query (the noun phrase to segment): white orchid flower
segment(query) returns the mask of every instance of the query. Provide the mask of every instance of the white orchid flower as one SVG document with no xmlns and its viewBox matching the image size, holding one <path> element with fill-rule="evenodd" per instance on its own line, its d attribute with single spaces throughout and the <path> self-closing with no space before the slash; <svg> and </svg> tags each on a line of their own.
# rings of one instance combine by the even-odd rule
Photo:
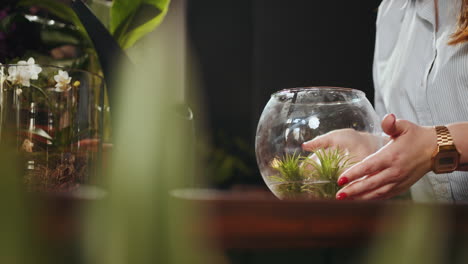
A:
<svg viewBox="0 0 468 264">
<path fill-rule="evenodd" d="M 11 81 L 14 84 L 20 84 L 26 87 L 30 87 L 30 80 L 38 80 L 39 74 L 42 70 L 42 68 L 35 64 L 35 60 L 33 58 L 29 58 L 28 61 L 20 61 L 16 64 L 19 66 L 12 66 L 8 68 L 8 75 L 7 80 Z"/>
<path fill-rule="evenodd" d="M 35 80 L 37 80 L 40 72 L 42 71 L 42 68 L 39 66 L 35 64 L 35 62 L 34 58 L 30 57 L 27 62 L 23 61 L 18 62 L 18 64 L 23 65 L 28 65 L 28 70 L 30 75 L 30 79 Z"/>
<path fill-rule="evenodd" d="M 8 68 L 8 75 L 7 80 L 13 83 L 14 84 L 20 84 L 26 87 L 30 87 L 30 76 L 29 72 L 25 66 L 12 66 Z"/>
<path fill-rule="evenodd" d="M 54 76 L 54 80 L 58 83 L 54 86 L 56 87 L 55 91 L 59 92 L 63 92 L 69 89 L 69 85 L 71 81 L 71 77 L 69 77 L 69 75 L 67 71 L 65 71 L 59 70 L 58 74 Z"/>
</svg>

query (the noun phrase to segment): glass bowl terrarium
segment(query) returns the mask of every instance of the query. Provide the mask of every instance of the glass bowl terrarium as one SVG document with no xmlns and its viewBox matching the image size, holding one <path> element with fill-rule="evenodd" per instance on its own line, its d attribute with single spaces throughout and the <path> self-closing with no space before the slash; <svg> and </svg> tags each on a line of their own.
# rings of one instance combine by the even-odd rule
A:
<svg viewBox="0 0 468 264">
<path fill-rule="evenodd" d="M 339 187 L 336 181 L 341 173 L 352 164 L 352 153 L 338 147 L 317 150 L 313 153 L 303 150 L 302 144 L 328 132 L 341 129 L 352 129 L 373 134 L 380 134 L 380 125 L 377 115 L 363 92 L 347 88 L 325 87 L 311 87 L 309 88 L 301 88 L 287 89 L 274 93 L 264 109 L 257 128 L 256 139 L 256 156 L 258 165 L 263 178 L 270 190 L 280 199 L 334 199 Z"/>
</svg>

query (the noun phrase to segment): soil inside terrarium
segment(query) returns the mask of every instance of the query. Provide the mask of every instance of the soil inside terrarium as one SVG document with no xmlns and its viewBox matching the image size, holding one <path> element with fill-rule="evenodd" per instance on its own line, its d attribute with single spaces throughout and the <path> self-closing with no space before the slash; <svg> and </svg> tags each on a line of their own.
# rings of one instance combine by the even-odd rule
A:
<svg viewBox="0 0 468 264">
<path fill-rule="evenodd" d="M 28 190 L 35 192 L 67 192 L 78 188 L 81 184 L 86 182 L 89 174 L 89 157 L 88 153 L 82 152 L 68 152 L 56 153 L 36 152 L 25 155 L 27 166 L 26 172 L 24 177 L 24 181 Z"/>
<path fill-rule="evenodd" d="M 21 149 L 26 167 L 24 178 L 25 185 L 28 191 L 37 192 L 66 192 L 77 189 L 80 185 L 88 181 L 90 169 L 90 153 L 63 146 L 72 146 L 75 141 L 70 124 L 70 120 L 57 119 L 46 109 L 37 107 L 34 109 L 21 109 L 20 113 L 21 119 L 26 121 L 20 125 L 24 129 L 18 135 L 18 144 L 21 145 Z M 29 132 L 31 124 L 34 124 L 34 132 Z M 31 144 L 29 149 L 25 147 L 25 141 Z M 66 126 L 61 127 L 63 121 L 66 121 Z M 52 145 L 50 137 L 54 140 Z M 41 130 L 42 134 L 36 132 Z M 65 114 L 61 117 L 67 117 Z M 27 140 L 23 140 L 26 136 Z"/>
</svg>

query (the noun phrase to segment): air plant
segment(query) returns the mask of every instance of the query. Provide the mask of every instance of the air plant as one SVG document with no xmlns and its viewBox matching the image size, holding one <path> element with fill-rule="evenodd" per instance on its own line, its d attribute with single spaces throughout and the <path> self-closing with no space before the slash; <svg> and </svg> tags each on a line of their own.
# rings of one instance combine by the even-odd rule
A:
<svg viewBox="0 0 468 264">
<path fill-rule="evenodd" d="M 302 156 L 299 154 L 287 154 L 282 158 L 274 158 L 270 166 L 280 174 L 270 176 L 271 184 L 276 194 L 282 199 L 289 198 L 297 198 L 301 197 L 312 198 L 321 198 L 332 199 L 340 188 L 337 183 L 339 175 L 346 169 L 352 165 L 351 158 L 347 152 L 338 148 L 333 149 L 319 149 L 309 156 Z"/>
<path fill-rule="evenodd" d="M 279 172 L 279 175 L 270 176 L 270 180 L 274 183 L 276 191 L 279 193 L 281 198 L 292 198 L 290 194 L 295 195 L 302 192 L 302 188 L 306 179 L 303 177 L 305 176 L 304 171 L 305 168 L 300 165 L 305 161 L 305 157 L 295 153 L 291 155 L 287 153 L 282 159 L 278 158 L 273 159 L 270 165 L 272 168 Z"/>
</svg>

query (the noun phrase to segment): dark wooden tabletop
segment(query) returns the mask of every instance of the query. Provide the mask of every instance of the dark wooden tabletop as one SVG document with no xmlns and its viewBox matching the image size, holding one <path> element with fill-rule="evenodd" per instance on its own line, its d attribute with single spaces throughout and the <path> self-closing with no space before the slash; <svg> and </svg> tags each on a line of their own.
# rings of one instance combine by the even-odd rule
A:
<svg viewBox="0 0 468 264">
<path fill-rule="evenodd" d="M 415 226 L 423 232 L 422 236 L 426 238 L 426 233 L 443 232 L 444 241 L 453 245 L 462 244 L 468 245 L 468 204 L 418 204 L 403 200 L 379 201 L 369 202 L 324 200 L 320 201 L 302 200 L 278 200 L 269 191 L 257 190 L 222 191 L 198 189 L 185 189 L 172 192 L 171 196 L 197 210 L 201 219 L 201 225 L 194 224 L 192 230 L 194 236 L 202 241 L 210 241 L 223 250 L 242 250 L 311 249 L 364 247 L 383 237 L 410 231 Z M 42 219 L 44 235 L 49 241 L 60 243 L 73 240 L 80 236 L 81 227 L 79 214 L 82 208 L 97 200 L 96 196 L 86 199 L 73 196 L 47 196 L 44 209 L 40 215 Z"/>
<path fill-rule="evenodd" d="M 203 190 L 180 190 L 173 193 L 176 198 L 192 203 L 208 213 L 205 219 L 205 229 L 196 231 L 194 235 L 212 238 L 217 244 L 226 249 L 282 249 L 295 248 L 295 249 L 363 246 L 377 238 L 397 232 L 404 232 L 405 221 L 418 221 L 423 222 L 430 221 L 434 225 L 438 225 L 433 230 L 440 230 L 440 225 L 445 233 L 452 239 L 467 237 L 468 233 L 468 204 L 416 204 L 409 201 L 402 201 L 398 200 L 373 202 L 345 201 L 315 201 L 297 200 L 281 201 L 265 191 L 225 191 Z"/>
</svg>

